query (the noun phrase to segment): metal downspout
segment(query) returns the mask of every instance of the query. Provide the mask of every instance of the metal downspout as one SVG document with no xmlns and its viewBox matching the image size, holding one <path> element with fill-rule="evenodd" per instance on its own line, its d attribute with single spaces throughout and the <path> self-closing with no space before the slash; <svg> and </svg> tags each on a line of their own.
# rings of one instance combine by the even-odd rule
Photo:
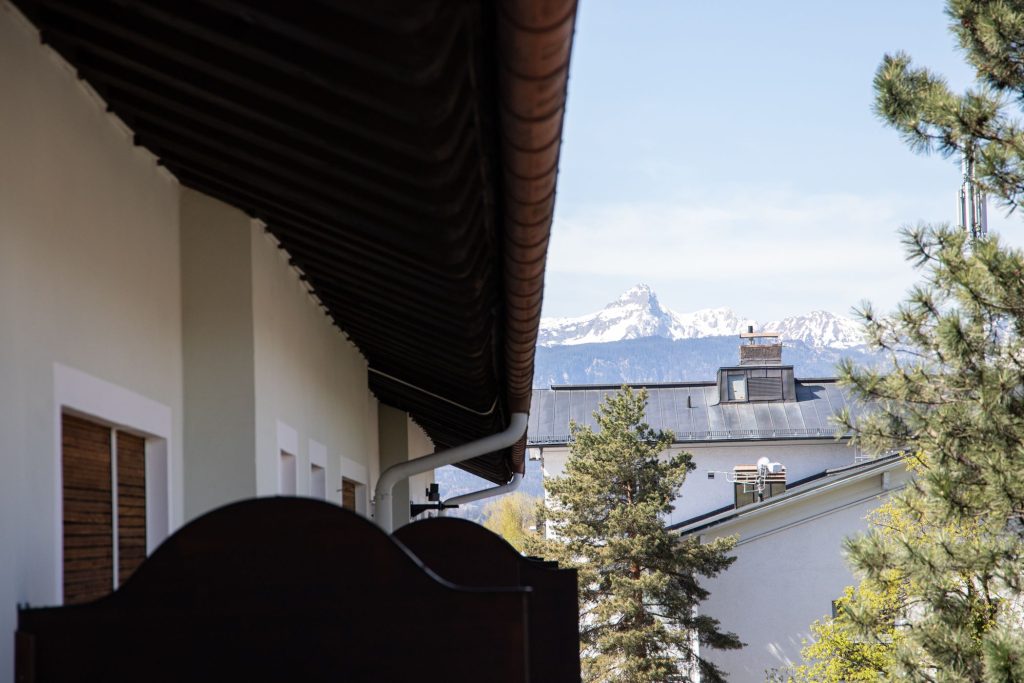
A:
<svg viewBox="0 0 1024 683">
<path fill-rule="evenodd" d="M 379 478 L 375 489 L 374 508 L 374 518 L 379 527 L 389 534 L 393 531 L 392 489 L 399 481 L 442 466 L 454 464 L 513 446 L 525 433 L 528 422 L 528 412 L 518 412 L 512 414 L 509 426 L 504 431 L 459 446 L 395 465 L 384 471 Z"/>
<path fill-rule="evenodd" d="M 452 505 L 456 506 L 512 492 L 519 488 L 524 476 L 522 473 L 515 473 L 512 478 L 508 483 L 475 491 L 448 499 L 444 500 L 443 504 L 447 506 Z M 443 507 L 440 512 L 441 517 L 445 515 L 446 511 Z"/>
</svg>

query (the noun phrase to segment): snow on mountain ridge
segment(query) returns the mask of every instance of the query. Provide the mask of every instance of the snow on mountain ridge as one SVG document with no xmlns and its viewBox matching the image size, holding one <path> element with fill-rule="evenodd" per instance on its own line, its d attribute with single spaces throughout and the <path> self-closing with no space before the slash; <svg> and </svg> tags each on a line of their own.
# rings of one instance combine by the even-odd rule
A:
<svg viewBox="0 0 1024 683">
<path fill-rule="evenodd" d="M 855 321 L 823 311 L 813 311 L 807 315 L 791 316 L 762 326 L 751 320 L 741 318 L 732 310 L 724 307 L 699 310 L 687 313 L 676 313 L 662 306 L 653 290 L 648 285 L 638 284 L 596 313 L 570 318 L 546 318 L 541 321 L 538 343 L 541 347 L 611 342 L 648 337 L 664 337 L 674 340 L 737 335 L 752 324 L 755 329 L 780 332 L 783 341 L 800 340 L 815 348 L 852 348 L 863 344 L 860 326 Z"/>
<path fill-rule="evenodd" d="M 547 346 L 598 343 L 655 336 L 674 338 L 674 317 L 672 313 L 661 307 L 656 295 L 649 286 L 641 284 L 632 288 L 598 312 L 580 317 L 542 320 L 539 344 Z"/>
<path fill-rule="evenodd" d="M 805 315 L 791 316 L 779 321 L 774 321 L 766 324 L 763 329 L 779 332 L 783 340 L 797 340 L 802 341 L 815 348 L 830 348 L 839 349 L 856 347 L 864 344 L 863 334 L 860 324 L 852 319 L 834 315 L 826 311 L 817 310 Z"/>
</svg>

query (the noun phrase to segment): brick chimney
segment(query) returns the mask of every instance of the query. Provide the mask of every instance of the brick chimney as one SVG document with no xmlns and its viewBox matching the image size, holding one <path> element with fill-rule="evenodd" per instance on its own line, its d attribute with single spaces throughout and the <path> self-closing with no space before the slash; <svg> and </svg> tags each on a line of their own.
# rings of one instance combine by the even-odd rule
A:
<svg viewBox="0 0 1024 683">
<path fill-rule="evenodd" d="M 777 332 L 761 332 L 755 333 L 752 326 L 748 326 L 747 332 L 739 334 L 741 338 L 747 341 L 739 346 L 740 354 L 739 365 L 782 365 L 782 345 Z"/>
</svg>

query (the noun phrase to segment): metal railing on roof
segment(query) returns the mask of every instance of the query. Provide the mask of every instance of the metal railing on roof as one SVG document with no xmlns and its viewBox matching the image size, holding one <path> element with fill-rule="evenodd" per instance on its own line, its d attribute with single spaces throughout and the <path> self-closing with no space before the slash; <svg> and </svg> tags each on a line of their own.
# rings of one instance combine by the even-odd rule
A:
<svg viewBox="0 0 1024 683">
<path fill-rule="evenodd" d="M 840 427 L 824 427 L 812 429 L 768 429 L 692 431 L 675 433 L 675 443 L 726 440 L 752 440 L 834 438 L 839 434 L 845 435 Z M 528 445 L 535 446 L 566 444 L 572 442 L 569 434 L 538 437 L 529 436 Z"/>
</svg>

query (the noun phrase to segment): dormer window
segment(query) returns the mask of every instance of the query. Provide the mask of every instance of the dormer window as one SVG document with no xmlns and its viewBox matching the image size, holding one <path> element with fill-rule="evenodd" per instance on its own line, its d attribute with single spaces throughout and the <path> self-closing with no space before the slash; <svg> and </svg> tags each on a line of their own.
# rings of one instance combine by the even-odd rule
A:
<svg viewBox="0 0 1024 683">
<path fill-rule="evenodd" d="M 724 402 L 750 402 L 795 400 L 795 386 L 792 366 L 775 366 L 765 367 L 743 366 L 739 367 L 720 369 L 718 377 L 719 389 L 719 401 Z"/>
<path fill-rule="evenodd" d="M 727 387 L 727 401 L 747 401 L 747 385 L 746 387 L 747 376 L 745 372 L 729 372 L 726 377 Z"/>
<path fill-rule="evenodd" d="M 749 341 L 740 346 L 740 362 L 738 366 L 719 368 L 718 376 L 719 402 L 743 403 L 748 402 L 788 401 L 795 400 L 795 383 L 792 365 L 781 365 L 781 355 L 782 345 L 778 341 L 778 334 L 771 332 L 756 333 L 751 330 L 739 336 Z"/>
</svg>

